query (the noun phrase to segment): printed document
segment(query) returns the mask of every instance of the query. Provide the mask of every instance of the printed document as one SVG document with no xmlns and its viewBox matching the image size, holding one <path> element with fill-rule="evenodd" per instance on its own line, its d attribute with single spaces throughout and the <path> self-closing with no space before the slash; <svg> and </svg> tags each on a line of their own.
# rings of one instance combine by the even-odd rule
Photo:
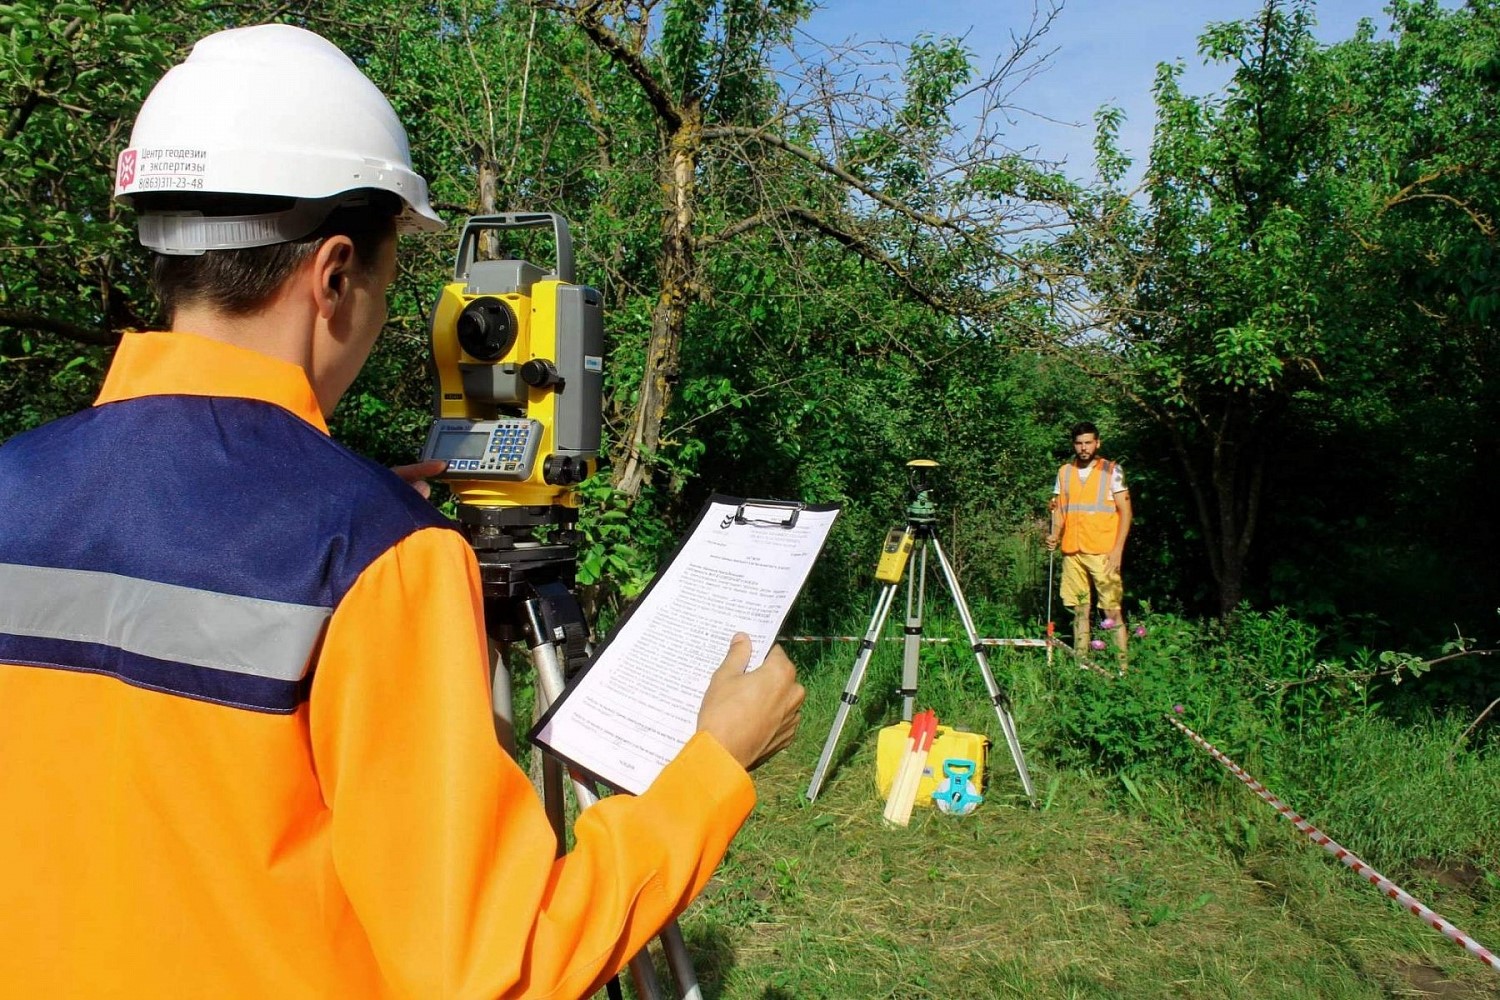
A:
<svg viewBox="0 0 1500 1000">
<path fill-rule="evenodd" d="M 751 636 L 751 669 L 763 662 L 820 552 L 839 509 L 713 496 L 676 554 L 533 730 L 533 741 L 559 758 L 615 789 L 640 794 L 696 731 L 697 712 L 711 676 L 723 660 L 736 631 Z"/>
</svg>

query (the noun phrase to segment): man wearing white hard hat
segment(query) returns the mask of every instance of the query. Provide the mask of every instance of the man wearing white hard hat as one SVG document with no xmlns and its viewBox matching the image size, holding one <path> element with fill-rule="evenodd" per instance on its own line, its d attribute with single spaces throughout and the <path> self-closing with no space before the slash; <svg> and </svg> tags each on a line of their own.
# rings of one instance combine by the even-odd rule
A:
<svg viewBox="0 0 1500 1000">
<path fill-rule="evenodd" d="M 0 448 L 0 980 L 6 995 L 33 997 L 573 997 L 596 990 L 701 890 L 755 800 L 747 770 L 787 745 L 795 728 L 803 692 L 780 650 L 747 674 L 748 641 L 733 644 L 699 711 L 699 732 L 643 796 L 610 798 L 582 814 L 563 860 L 534 789 L 494 739 L 479 574 L 467 542 L 407 481 L 331 441 L 325 421 L 362 366 L 385 319 L 398 231 L 441 229 L 390 103 L 334 45 L 303 29 L 271 24 L 210 35 L 149 94 L 117 166 L 116 197 L 134 207 L 169 329 L 124 337 L 94 408 L 15 437 Z"/>
</svg>

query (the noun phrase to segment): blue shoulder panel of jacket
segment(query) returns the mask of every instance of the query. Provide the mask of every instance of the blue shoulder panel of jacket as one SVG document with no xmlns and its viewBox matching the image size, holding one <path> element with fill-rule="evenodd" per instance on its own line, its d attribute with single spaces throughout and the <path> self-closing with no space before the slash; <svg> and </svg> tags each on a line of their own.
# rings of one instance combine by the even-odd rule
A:
<svg viewBox="0 0 1500 1000">
<path fill-rule="evenodd" d="M 0 662 L 106 674 L 137 686 L 256 711 L 290 713 L 307 697 L 314 655 L 333 610 L 364 569 L 399 540 L 422 528 L 455 526 L 391 471 L 356 455 L 281 408 L 254 400 L 183 396 L 153 396 L 106 404 L 17 436 L 0 448 Z"/>
</svg>

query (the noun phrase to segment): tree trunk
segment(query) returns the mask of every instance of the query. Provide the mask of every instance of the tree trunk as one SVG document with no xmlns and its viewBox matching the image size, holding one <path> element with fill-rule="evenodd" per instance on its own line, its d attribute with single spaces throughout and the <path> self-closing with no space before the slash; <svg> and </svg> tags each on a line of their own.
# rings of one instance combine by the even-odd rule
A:
<svg viewBox="0 0 1500 1000">
<path fill-rule="evenodd" d="M 1231 615 L 1243 599 L 1248 559 L 1256 530 L 1263 486 L 1265 457 L 1263 428 L 1252 426 L 1255 418 L 1235 401 L 1227 401 L 1217 419 L 1200 419 L 1195 421 L 1205 440 L 1190 441 L 1177 421 L 1182 417 L 1171 414 L 1158 414 L 1171 436 L 1175 453 L 1192 495 L 1216 592 L 1216 602 L 1221 619 Z"/>
<path fill-rule="evenodd" d="M 487 151 L 479 151 L 476 157 L 478 168 L 478 209 L 480 215 L 492 215 L 498 213 L 498 166 L 494 157 Z M 481 233 L 479 251 L 482 259 L 493 259 L 499 256 L 499 240 L 498 233 L 492 229 Z"/>
<path fill-rule="evenodd" d="M 1243 597 L 1245 562 L 1244 558 L 1237 555 L 1232 545 L 1226 544 L 1230 539 L 1222 538 L 1218 540 L 1221 547 L 1221 557 L 1215 577 L 1217 592 L 1219 618 L 1226 619 L 1235 611 Z"/>
<path fill-rule="evenodd" d="M 695 244 L 693 230 L 695 219 L 696 173 L 701 147 L 701 123 L 696 109 L 670 137 L 665 183 L 667 202 L 663 227 L 659 300 L 653 309 L 650 335 L 640 389 L 631 422 L 630 434 L 616 454 L 614 486 L 631 499 L 638 496 L 650 477 L 661 442 L 661 427 L 672 398 L 672 387 L 678 376 L 679 351 L 686 325 L 688 305 L 695 286 Z"/>
<path fill-rule="evenodd" d="M 1227 488 L 1218 489 L 1217 501 L 1220 511 L 1221 534 L 1217 541 L 1221 554 L 1217 576 L 1219 616 L 1226 619 L 1236 610 L 1243 598 L 1248 559 L 1257 525 L 1265 459 L 1264 449 L 1257 443 L 1229 444 L 1222 459 L 1223 469 L 1215 469 L 1215 481 L 1227 483 Z M 1214 453 L 1219 459 L 1219 448 Z"/>
</svg>

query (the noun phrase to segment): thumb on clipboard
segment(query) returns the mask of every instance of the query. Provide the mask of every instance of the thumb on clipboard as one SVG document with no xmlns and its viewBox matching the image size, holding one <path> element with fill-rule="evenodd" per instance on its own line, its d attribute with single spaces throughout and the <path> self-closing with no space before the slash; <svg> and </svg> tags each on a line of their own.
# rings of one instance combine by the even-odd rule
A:
<svg viewBox="0 0 1500 1000">
<path fill-rule="evenodd" d="M 728 654 L 710 680 L 700 707 L 697 722 L 698 731 L 710 733 L 747 770 L 752 770 L 789 745 L 797 729 L 805 691 L 796 678 L 795 667 L 779 645 L 774 646 L 757 669 L 747 672 L 752 643 L 748 635 L 738 632 L 731 640 Z"/>
</svg>

